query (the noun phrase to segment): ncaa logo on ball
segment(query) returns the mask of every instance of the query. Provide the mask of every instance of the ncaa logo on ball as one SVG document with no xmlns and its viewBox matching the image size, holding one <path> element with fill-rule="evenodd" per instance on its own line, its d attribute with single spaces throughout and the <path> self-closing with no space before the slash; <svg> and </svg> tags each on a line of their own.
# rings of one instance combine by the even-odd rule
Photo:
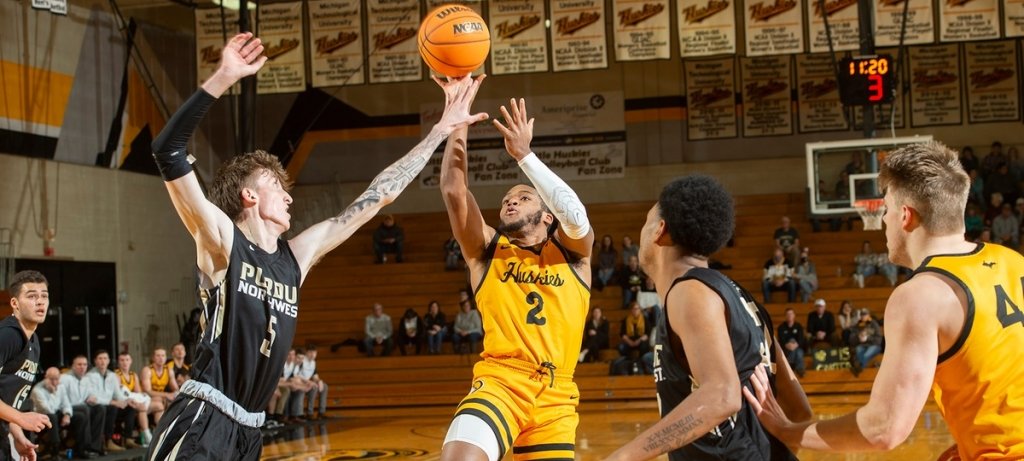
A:
<svg viewBox="0 0 1024 461">
<path fill-rule="evenodd" d="M 483 31 L 484 27 L 482 23 L 478 22 L 465 22 L 467 23 L 455 24 L 453 26 L 453 35 L 458 35 L 468 33 L 478 33 Z"/>
</svg>

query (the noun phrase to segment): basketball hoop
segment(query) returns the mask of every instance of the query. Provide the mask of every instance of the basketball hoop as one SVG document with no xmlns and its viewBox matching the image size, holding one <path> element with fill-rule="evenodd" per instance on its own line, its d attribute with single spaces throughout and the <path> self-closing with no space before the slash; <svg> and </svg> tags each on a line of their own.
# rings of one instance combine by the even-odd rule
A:
<svg viewBox="0 0 1024 461">
<path fill-rule="evenodd" d="M 854 201 L 854 206 L 864 222 L 864 230 L 882 230 L 882 220 L 885 210 L 884 199 L 866 199 Z"/>
</svg>

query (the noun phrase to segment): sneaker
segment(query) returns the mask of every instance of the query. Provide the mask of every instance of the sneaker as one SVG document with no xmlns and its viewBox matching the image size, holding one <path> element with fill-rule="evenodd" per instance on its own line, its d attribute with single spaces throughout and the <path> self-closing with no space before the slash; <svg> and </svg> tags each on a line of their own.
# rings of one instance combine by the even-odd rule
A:
<svg viewBox="0 0 1024 461">
<path fill-rule="evenodd" d="M 146 428 L 140 435 L 140 439 L 142 447 L 149 447 L 152 440 L 152 434 L 150 430 Z"/>
<path fill-rule="evenodd" d="M 112 440 L 107 440 L 107 441 L 104 448 L 108 452 L 121 452 L 125 450 L 125 448 L 118 445 Z"/>
<path fill-rule="evenodd" d="M 584 362 L 589 351 L 590 350 L 584 350 L 580 352 L 578 360 L 578 363 L 582 363 Z"/>
</svg>

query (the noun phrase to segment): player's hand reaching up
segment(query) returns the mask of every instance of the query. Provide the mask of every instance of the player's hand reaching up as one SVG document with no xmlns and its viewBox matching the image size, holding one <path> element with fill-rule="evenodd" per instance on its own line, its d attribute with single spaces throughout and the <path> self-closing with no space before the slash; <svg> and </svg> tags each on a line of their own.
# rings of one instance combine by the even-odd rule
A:
<svg viewBox="0 0 1024 461">
<path fill-rule="evenodd" d="M 459 127 L 470 125 L 485 120 L 490 116 L 486 113 L 471 114 L 470 109 L 482 82 L 486 77 L 484 73 L 475 78 L 468 76 L 456 78 L 447 77 L 443 80 L 436 76 L 431 77 L 445 92 L 445 108 L 441 118 L 437 125 L 447 135 Z"/>
<path fill-rule="evenodd" d="M 522 97 L 517 101 L 514 97 L 509 104 L 510 110 L 503 105 L 500 110 L 507 127 L 496 119 L 493 121 L 494 125 L 504 138 L 506 150 L 518 162 L 532 152 L 530 145 L 533 135 L 534 119 L 527 117 L 525 101 Z"/>
<path fill-rule="evenodd" d="M 222 49 L 220 65 L 215 74 L 203 84 L 203 88 L 213 96 L 218 97 L 233 85 L 243 78 L 257 73 L 267 61 L 267 57 L 261 55 L 264 50 L 264 46 L 259 38 L 254 37 L 250 31 L 233 36 Z"/>
</svg>

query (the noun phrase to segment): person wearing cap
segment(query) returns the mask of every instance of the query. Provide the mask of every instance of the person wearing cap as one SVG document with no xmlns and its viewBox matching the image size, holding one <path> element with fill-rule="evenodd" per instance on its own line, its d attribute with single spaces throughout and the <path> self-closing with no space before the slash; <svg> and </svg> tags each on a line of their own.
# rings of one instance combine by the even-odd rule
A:
<svg viewBox="0 0 1024 461">
<path fill-rule="evenodd" d="M 389 214 L 384 216 L 383 221 L 374 232 L 373 237 L 373 247 L 377 264 L 385 262 L 387 253 L 393 253 L 395 256 L 395 261 L 399 263 L 403 262 L 403 253 L 404 231 L 399 225 L 397 225 L 393 216 Z"/>
<path fill-rule="evenodd" d="M 807 323 L 807 331 L 810 338 L 810 344 L 811 348 L 826 348 L 831 346 L 834 340 L 833 335 L 835 328 L 835 320 L 833 314 L 826 309 L 826 300 L 819 298 L 814 302 L 814 310 L 808 314 Z"/>
<path fill-rule="evenodd" d="M 858 322 L 854 329 L 858 332 L 850 337 L 850 345 L 854 352 L 851 362 L 852 367 L 851 370 L 855 376 L 859 375 L 863 368 L 867 366 L 873 358 L 882 352 L 882 339 L 881 328 L 878 323 L 871 315 L 870 309 L 865 308 L 859 309 Z"/>
</svg>

